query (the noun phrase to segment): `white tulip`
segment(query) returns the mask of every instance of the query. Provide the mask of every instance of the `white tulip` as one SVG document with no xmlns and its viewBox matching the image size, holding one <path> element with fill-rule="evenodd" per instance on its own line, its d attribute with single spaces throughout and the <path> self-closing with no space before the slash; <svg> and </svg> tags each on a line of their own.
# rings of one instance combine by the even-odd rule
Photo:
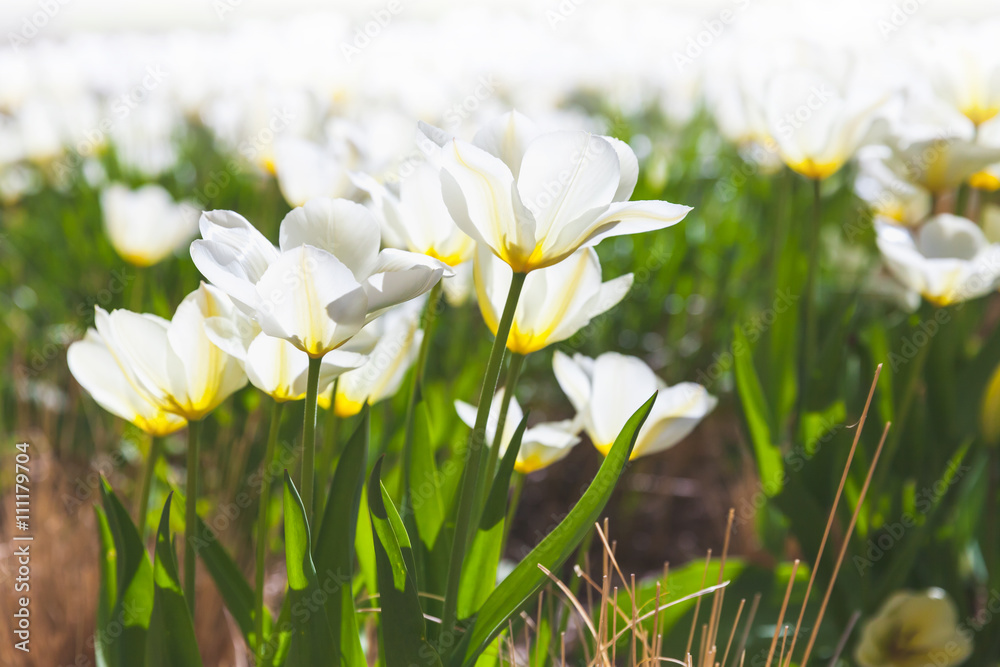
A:
<svg viewBox="0 0 1000 667">
<path fill-rule="evenodd" d="M 105 230 L 115 250 L 123 259 L 137 266 L 148 266 L 158 263 L 186 244 L 196 234 L 199 209 L 195 205 L 187 203 L 175 203 L 168 192 L 159 185 L 151 184 L 132 190 L 121 184 L 112 184 L 103 191 L 100 198 Z"/>
<path fill-rule="evenodd" d="M 457 227 L 450 215 L 442 197 L 438 168 L 429 163 L 423 162 L 412 166 L 412 170 L 399 181 L 397 194 L 371 177 L 363 174 L 356 174 L 352 176 L 356 185 L 367 192 L 371 198 L 377 218 L 381 226 L 383 240 L 388 246 L 428 255 L 454 267 L 471 259 L 475 245 L 474 241 Z"/>
<path fill-rule="evenodd" d="M 236 317 L 235 307 L 225 294 L 203 282 L 199 288 L 185 297 L 170 321 L 148 314 L 140 314 L 125 310 L 115 310 L 110 313 L 96 307 L 96 327 L 110 352 L 129 381 L 145 398 L 159 409 L 194 421 L 203 418 L 229 396 L 247 384 L 247 378 L 240 360 L 224 351 L 212 342 L 208 335 L 206 319 Z"/>
<path fill-rule="evenodd" d="M 696 383 L 684 382 L 668 388 L 641 359 L 616 353 L 605 353 L 594 359 L 578 354 L 570 357 L 558 351 L 554 354 L 553 367 L 558 383 L 577 411 L 579 420 L 596 448 L 606 455 L 630 417 L 656 392 L 656 398 L 649 414 L 638 434 L 631 458 L 636 458 L 668 449 L 684 438 L 717 405 L 717 399 Z"/>
<path fill-rule="evenodd" d="M 214 211 L 203 214 L 200 225 L 203 239 L 192 242 L 191 256 L 199 270 L 213 283 L 230 295 L 238 307 L 251 317 L 266 335 L 285 339 L 316 359 L 343 345 L 386 309 L 427 292 L 448 270 L 444 264 L 427 256 L 393 249 L 380 250 L 379 225 L 365 207 L 346 200 L 320 198 L 292 210 L 281 223 L 278 249 L 240 215 L 227 211 Z"/>
<path fill-rule="evenodd" d="M 517 472 L 525 474 L 537 471 L 564 458 L 579 441 L 579 426 L 571 421 L 541 423 L 526 429 L 523 434 L 514 467 Z M 509 404 L 500 444 L 499 457 L 505 454 L 524 415 L 523 411 L 516 398 L 512 396 Z M 485 432 L 486 440 L 490 445 L 494 442 L 504 395 L 504 388 L 500 388 L 495 395 L 491 404 Z M 460 418 L 470 429 L 474 427 L 477 411 L 475 407 L 465 402 L 455 400 L 455 408 Z"/>
<path fill-rule="evenodd" d="M 865 146 L 858 151 L 859 172 L 854 186 L 855 193 L 869 204 L 877 215 L 897 222 L 904 225 L 911 225 L 923 220 L 931 210 L 931 197 L 928 191 L 904 179 L 886 163 L 892 159 L 892 151 L 888 146 L 880 145 Z"/>
<path fill-rule="evenodd" d="M 560 262 L 581 247 L 594 246 L 606 237 L 651 231 L 677 224 L 691 208 L 660 201 L 628 202 L 638 178 L 638 161 L 628 145 L 618 140 L 581 131 L 564 131 L 538 134 L 531 122 L 514 111 L 481 129 L 471 143 L 449 138 L 443 131 L 422 124 L 423 131 L 440 146 L 442 194 L 449 211 L 459 228 L 479 243 L 487 246 L 516 272 L 525 273 Z"/>
<path fill-rule="evenodd" d="M 933 588 L 923 592 L 901 591 L 891 596 L 882 606 L 874 617 L 866 621 L 861 630 L 861 636 L 854 656 L 862 667 L 924 667 L 929 664 L 938 667 L 950 667 L 964 662 L 972 652 L 973 646 L 970 632 L 959 625 L 958 611 L 954 603 L 942 589 Z"/>
<path fill-rule="evenodd" d="M 919 228 L 912 232 L 883 220 L 876 220 L 877 245 L 888 268 L 903 285 L 918 292 L 935 305 L 942 306 L 976 298 L 995 290 L 1000 282 L 1000 244 L 991 244 L 978 226 L 970 220 L 950 214 L 941 214 L 931 219 Z"/>
<path fill-rule="evenodd" d="M 333 402 L 335 413 L 342 418 L 357 414 L 365 404 L 374 404 L 395 394 L 401 386 L 409 369 L 417 359 L 424 332 L 418 328 L 420 315 L 420 300 L 415 300 L 389 310 L 386 314 L 365 327 L 349 345 L 369 354 L 364 364 L 341 375 L 336 384 L 337 392 Z M 332 384 L 321 382 L 318 403 L 324 409 L 330 409 Z M 369 345 L 374 345 L 368 349 L 363 349 Z"/>
<path fill-rule="evenodd" d="M 338 156 L 330 148 L 299 138 L 289 138 L 276 142 L 274 153 L 274 169 L 280 191 L 288 204 L 294 207 L 303 205 L 310 200 L 320 197 L 341 197 L 349 195 L 354 189 L 349 177 L 347 156 Z"/>
<path fill-rule="evenodd" d="M 90 328 L 83 340 L 72 343 L 67 352 L 68 366 L 75 379 L 105 410 L 134 424 L 145 432 L 155 436 L 165 436 L 186 426 L 187 422 L 183 417 L 166 411 L 147 398 L 146 394 L 135 387 L 120 367 L 98 332 Z"/>
<path fill-rule="evenodd" d="M 811 179 L 822 180 L 836 172 L 852 157 L 868 131 L 877 108 L 885 99 L 872 94 L 872 88 L 859 80 L 857 76 L 836 76 L 821 72 L 817 69 L 800 67 L 780 72 L 771 79 L 766 95 L 765 110 L 771 134 L 785 163 L 793 170 Z"/>
<path fill-rule="evenodd" d="M 633 277 L 630 273 L 602 284 L 600 262 L 594 248 L 583 248 L 558 264 L 528 273 L 522 293 L 517 305 L 507 344 L 509 350 L 522 355 L 540 350 L 551 344 L 568 339 L 586 326 L 595 317 L 607 311 L 621 301 L 632 285 Z M 513 275 L 512 269 L 483 246 L 478 247 L 474 267 L 474 273 L 477 297 L 484 320 L 492 332 L 496 332 Z"/>
</svg>

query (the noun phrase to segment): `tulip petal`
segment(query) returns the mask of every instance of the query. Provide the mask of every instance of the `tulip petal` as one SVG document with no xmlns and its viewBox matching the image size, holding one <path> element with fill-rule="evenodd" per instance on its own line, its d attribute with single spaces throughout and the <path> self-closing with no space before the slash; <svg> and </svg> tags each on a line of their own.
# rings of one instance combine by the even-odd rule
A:
<svg viewBox="0 0 1000 667">
<path fill-rule="evenodd" d="M 380 242 L 379 225 L 368 209 L 357 203 L 343 199 L 320 198 L 312 200 L 288 213 L 280 225 L 279 245 L 283 253 L 306 244 L 328 252 L 349 268 L 358 282 L 362 281 L 372 272 L 377 260 Z"/>
<path fill-rule="evenodd" d="M 369 321 L 386 308 L 408 301 L 427 292 L 445 275 L 452 276 L 453 272 L 443 263 L 428 256 L 394 249 L 384 249 L 379 255 L 371 276 L 363 285 L 368 298 L 368 314 Z"/>
<path fill-rule="evenodd" d="M 285 339 L 312 356 L 320 356 L 342 344 L 362 328 L 368 305 L 364 289 L 355 279 L 351 270 L 332 254 L 309 245 L 302 245 L 286 252 L 267 270 L 257 285 L 257 304 L 258 322 L 266 335 Z"/>
<path fill-rule="evenodd" d="M 514 110 L 504 114 L 485 125 L 479 129 L 473 139 L 473 144 L 503 161 L 509 168 L 515 179 L 517 179 L 526 148 L 539 134 L 539 129 L 536 124 L 519 112 Z"/>
</svg>

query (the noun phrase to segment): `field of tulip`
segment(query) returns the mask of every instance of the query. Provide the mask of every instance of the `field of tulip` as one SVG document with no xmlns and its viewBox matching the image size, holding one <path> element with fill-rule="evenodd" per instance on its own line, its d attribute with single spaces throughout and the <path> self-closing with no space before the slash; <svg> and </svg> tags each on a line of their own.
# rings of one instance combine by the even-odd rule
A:
<svg viewBox="0 0 1000 667">
<path fill-rule="evenodd" d="M 435 3 L 418 8 L 399 0 L 282 16 L 233 0 L 212 3 L 210 23 L 143 23 L 121 30 L 56 1 L 4 15 L 8 43 L 0 46 L 0 577 L 0 665 L 43 667 L 593 666 L 674 664 L 700 666 L 1000 667 L 1000 21 L 987 3 L 706 3 Z"/>
</svg>

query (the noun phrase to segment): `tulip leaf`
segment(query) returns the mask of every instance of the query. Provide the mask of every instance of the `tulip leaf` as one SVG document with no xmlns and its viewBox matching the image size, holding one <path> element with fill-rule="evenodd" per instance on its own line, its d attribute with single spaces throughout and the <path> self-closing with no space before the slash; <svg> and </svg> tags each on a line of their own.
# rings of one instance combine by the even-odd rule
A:
<svg viewBox="0 0 1000 667">
<path fill-rule="evenodd" d="M 444 499 L 441 490 L 441 477 L 435 462 L 431 434 L 429 410 L 425 402 L 421 400 L 415 411 L 413 450 L 413 461 L 410 478 L 411 498 L 409 511 L 413 513 L 421 542 L 428 551 L 433 550 L 447 515 Z"/>
<path fill-rule="evenodd" d="M 449 665 L 471 667 L 481 653 L 506 626 L 508 619 L 524 609 L 548 579 L 538 565 L 554 571 L 566 561 L 600 516 L 621 474 L 628 462 L 639 430 L 646 419 L 656 398 L 655 393 L 629 418 L 587 490 L 558 526 L 541 541 L 496 588 L 471 622 L 471 626 L 449 659 Z"/>
<path fill-rule="evenodd" d="M 409 667 L 419 655 L 427 665 L 441 665 L 440 659 L 434 649 L 427 641 L 425 621 L 417 593 L 411 543 L 402 521 L 381 481 L 381 457 L 374 467 L 368 483 L 368 503 L 375 540 L 374 545 L 380 594 L 381 620 L 380 628 L 381 650 L 387 667 Z"/>
<path fill-rule="evenodd" d="M 100 547 L 100 584 L 97 614 L 97 628 L 108 628 L 116 598 L 116 586 L 117 554 L 111 529 L 105 511 L 99 506 L 94 506 L 99 535 Z M 107 645 L 108 635 L 104 632 L 97 632 L 95 636 L 94 648 L 95 652 L 95 661 L 99 667 L 110 667 L 110 657 Z"/>
<path fill-rule="evenodd" d="M 116 596 L 109 620 L 109 627 L 97 628 L 97 634 L 107 634 L 105 646 L 109 664 L 115 666 L 142 667 L 145 663 L 144 658 L 148 629 L 153 607 L 153 569 L 137 529 L 125 509 L 106 481 L 102 478 L 101 490 L 102 502 L 114 544 L 117 569 L 115 588 Z"/>
<path fill-rule="evenodd" d="M 215 532 L 202 518 L 198 515 L 194 547 L 196 554 L 202 562 L 218 590 L 227 609 L 239 627 L 246 641 L 252 649 L 256 647 L 256 638 L 254 632 L 253 611 L 255 604 L 253 590 L 243 573 L 226 551 Z M 178 512 L 172 520 L 186 531 L 184 512 Z M 172 494 L 175 503 L 184 504 L 184 497 L 177 489 L 173 489 Z M 264 625 L 266 630 L 271 627 L 273 620 L 269 611 L 265 609 Z"/>
<path fill-rule="evenodd" d="M 175 552 L 170 539 L 170 505 L 172 497 L 168 497 L 163 510 L 156 538 L 154 572 L 154 599 L 146 652 L 146 664 L 152 667 L 200 667 L 202 663 L 188 606 L 183 594 L 179 576 Z"/>
<path fill-rule="evenodd" d="M 762 483 L 769 495 L 777 495 L 783 486 L 784 466 L 780 449 L 772 440 L 772 422 L 759 378 L 753 363 L 752 350 L 743 332 L 739 327 L 735 327 L 733 348 L 735 380 L 753 445 Z"/>
<path fill-rule="evenodd" d="M 338 649 L 335 645 L 325 606 L 315 604 L 314 600 L 322 600 L 326 594 L 319 582 L 312 556 L 310 531 L 302 501 L 286 470 L 284 490 L 284 523 L 286 566 L 288 586 L 287 599 L 291 609 L 303 612 L 291 614 L 291 635 L 285 664 L 297 667 L 326 666 Z"/>
<path fill-rule="evenodd" d="M 477 611 L 495 587 L 497 569 L 500 561 L 503 544 L 504 529 L 510 481 L 527 422 L 526 414 L 518 426 L 504 455 L 486 501 L 479 527 L 463 566 L 463 575 L 458 597 L 458 615 L 463 618 L 470 616 Z"/>
<path fill-rule="evenodd" d="M 359 425 L 348 441 L 340 458 L 332 481 L 324 515 L 318 533 L 314 556 L 317 569 L 329 586 L 324 587 L 327 593 L 326 607 L 335 646 L 339 646 L 339 652 L 334 654 L 331 664 L 362 665 L 365 659 L 357 623 L 352 584 L 354 569 L 354 553 L 355 537 L 368 455 L 370 420 L 369 408 L 367 404 L 363 408 Z"/>
</svg>

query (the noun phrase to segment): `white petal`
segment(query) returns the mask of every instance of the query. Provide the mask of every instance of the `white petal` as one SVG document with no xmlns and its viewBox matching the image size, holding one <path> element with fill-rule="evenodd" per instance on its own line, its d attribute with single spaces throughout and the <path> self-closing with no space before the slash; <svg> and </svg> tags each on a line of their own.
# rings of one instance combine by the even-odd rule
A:
<svg viewBox="0 0 1000 667">
<path fill-rule="evenodd" d="M 547 253 L 554 257 L 563 258 L 581 246 L 592 246 L 609 237 L 627 235 L 652 231 L 669 227 L 681 221 L 692 208 L 663 201 L 614 202 L 598 215 L 591 216 L 586 214 L 579 219 L 565 226 L 554 239 L 547 240 L 546 247 Z"/>
<path fill-rule="evenodd" d="M 439 261 L 423 255 L 394 249 L 385 249 L 379 255 L 371 276 L 363 285 L 368 298 L 368 306 L 369 318 L 376 316 L 384 309 L 410 300 L 427 292 L 445 275 L 454 275 L 449 267 Z"/>
<path fill-rule="evenodd" d="M 500 159 L 508 166 L 515 179 L 518 175 L 526 148 L 539 134 L 539 128 L 528 118 L 515 110 L 504 114 L 483 126 L 476 134 L 473 140 L 473 144 Z"/>
<path fill-rule="evenodd" d="M 619 185 L 612 200 L 616 202 L 629 200 L 638 181 L 639 169 L 637 157 L 629 145 L 621 140 L 607 136 L 601 137 L 609 142 L 615 150 L 619 159 L 620 175 Z"/>
<path fill-rule="evenodd" d="M 700 385 L 693 383 L 680 383 L 680 384 L 660 390 L 648 417 L 639 434 L 631 457 L 634 458 L 662 451 L 678 443 L 692 431 L 703 418 L 715 408 L 718 399 L 711 395 Z"/>
<path fill-rule="evenodd" d="M 604 449 L 612 445 L 627 421 L 641 405 L 657 391 L 659 381 L 651 369 L 641 360 L 635 357 L 614 353 L 605 353 L 595 359 L 591 401 L 591 438 L 599 449 Z"/>
<path fill-rule="evenodd" d="M 345 199 L 320 198 L 312 200 L 288 213 L 280 225 L 279 242 L 282 253 L 303 245 L 310 245 L 324 250 L 333 255 L 352 271 L 356 280 L 360 282 L 370 274 L 375 266 L 380 244 L 379 225 L 368 209 L 361 205 Z"/>
<path fill-rule="evenodd" d="M 553 357 L 553 370 L 559 385 L 577 411 L 582 413 L 588 411 L 591 399 L 592 389 L 592 381 L 591 376 L 581 365 L 576 358 L 571 358 L 557 349 Z"/>
<path fill-rule="evenodd" d="M 525 152 L 517 182 L 517 189 L 522 202 L 533 215 L 536 222 L 536 236 L 545 246 L 548 235 L 558 234 L 562 227 L 590 211 L 606 206 L 612 202 L 620 181 L 620 168 L 617 153 L 610 143 L 602 137 L 584 132 L 563 131 L 541 135 L 530 144 Z"/>
<path fill-rule="evenodd" d="M 320 356 L 342 344 L 362 328 L 368 304 L 364 289 L 355 279 L 351 270 L 332 254 L 312 246 L 301 245 L 285 253 L 267 270 L 257 285 L 257 304 L 258 322 L 265 334 L 289 340 L 297 347 L 313 356 Z"/>
</svg>

